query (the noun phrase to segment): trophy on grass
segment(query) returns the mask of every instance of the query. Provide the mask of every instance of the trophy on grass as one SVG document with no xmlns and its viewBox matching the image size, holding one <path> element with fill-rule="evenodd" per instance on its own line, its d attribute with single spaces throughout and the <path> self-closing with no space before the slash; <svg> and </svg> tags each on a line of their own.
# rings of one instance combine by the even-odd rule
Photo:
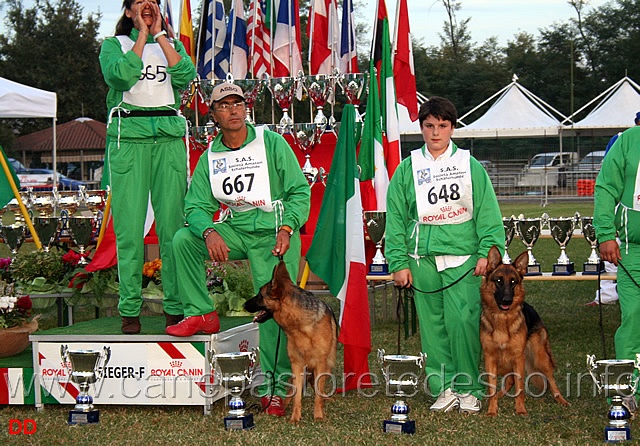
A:
<svg viewBox="0 0 640 446">
<path fill-rule="evenodd" d="M 9 226 L 1 225 L 0 232 L 5 243 L 9 247 L 12 259 L 15 258 L 26 237 L 26 228 L 24 224 L 19 223 L 15 223 Z"/>
<path fill-rule="evenodd" d="M 552 275 L 571 275 L 575 273 L 574 263 L 569 258 L 566 253 L 566 247 L 572 236 L 572 234 L 575 228 L 576 221 L 574 217 L 549 218 L 549 226 L 552 237 L 560 247 L 561 252 L 556 264 L 553 265 L 553 270 Z"/>
<path fill-rule="evenodd" d="M 593 225 L 593 217 L 581 217 L 582 232 L 584 237 L 591 247 L 591 253 L 586 263 L 583 263 L 583 275 L 597 275 L 604 271 L 604 262 L 601 260 L 596 251 L 597 245 L 597 241 L 595 228 Z"/>
<path fill-rule="evenodd" d="M 421 352 L 419 356 L 395 355 L 386 355 L 384 349 L 378 349 L 378 361 L 381 367 L 382 373 L 386 383 L 386 391 L 388 395 L 393 395 L 396 399 L 391 410 L 392 415 L 391 420 L 383 420 L 383 431 L 386 433 L 399 433 L 414 434 L 416 431 L 415 420 L 410 420 L 408 416 L 410 409 L 404 398 L 413 396 L 417 391 L 418 384 L 426 359 L 426 354 Z"/>
<path fill-rule="evenodd" d="M 86 259 L 86 248 L 92 241 L 95 229 L 95 225 L 96 219 L 93 217 L 69 217 L 66 219 L 67 225 L 67 230 L 69 235 L 78 248 L 81 257 L 78 263 L 81 267 L 86 265 L 89 263 Z"/>
<path fill-rule="evenodd" d="M 71 381 L 79 385 L 80 391 L 76 399 L 76 404 L 73 410 L 69 411 L 68 424 L 72 425 L 79 424 L 91 424 L 99 422 L 99 410 L 93 408 L 93 397 L 89 395 L 89 386 L 100 380 L 104 375 L 104 369 L 110 358 L 111 352 L 110 348 L 105 346 L 102 351 L 98 350 L 71 350 L 65 345 L 61 345 L 61 357 L 64 364 L 67 369 Z"/>
<path fill-rule="evenodd" d="M 41 242 L 44 252 L 49 252 L 52 243 L 54 242 L 59 231 L 59 218 L 49 216 L 47 217 L 39 216 L 33 218 L 33 226 Z"/>
<path fill-rule="evenodd" d="M 215 350 L 208 350 L 208 359 L 215 378 L 215 383 L 224 386 L 231 396 L 228 405 L 229 409 L 228 416 L 224 417 L 224 425 L 226 430 L 246 430 L 254 428 L 255 426 L 252 414 L 246 411 L 246 403 L 240 396 L 246 388 L 251 385 L 258 362 L 258 349 L 254 348 L 249 352 L 236 352 L 216 354 Z"/>
<path fill-rule="evenodd" d="M 611 402 L 607 417 L 609 421 L 604 431 L 606 442 L 618 442 L 631 440 L 631 434 L 629 423 L 631 416 L 629 410 L 623 403 L 623 397 L 635 398 L 635 394 L 638 383 L 638 377 L 637 373 L 640 369 L 640 354 L 636 354 L 636 360 L 628 360 L 616 359 L 595 361 L 595 355 L 587 355 L 587 368 L 595 383 L 599 394 L 604 394 L 605 398 L 610 398 Z"/>
<path fill-rule="evenodd" d="M 501 261 L 505 264 L 511 264 L 511 259 L 508 253 L 508 248 L 514 237 L 516 232 L 516 220 L 515 215 L 511 217 L 503 217 L 503 225 L 505 233 L 505 246 L 504 255 Z"/>
<path fill-rule="evenodd" d="M 525 218 L 521 215 L 516 222 L 516 226 L 518 234 L 523 243 L 527 247 L 529 261 L 528 262 L 526 275 L 530 276 L 535 275 L 541 275 L 541 267 L 533 255 L 532 249 L 539 237 L 541 232 L 542 222 L 542 218 Z"/>
<path fill-rule="evenodd" d="M 386 211 L 366 211 L 363 213 L 367 232 L 370 238 L 376 245 L 376 253 L 369 267 L 369 275 L 388 275 L 388 264 L 382 252 L 382 247 L 386 226 Z"/>
</svg>

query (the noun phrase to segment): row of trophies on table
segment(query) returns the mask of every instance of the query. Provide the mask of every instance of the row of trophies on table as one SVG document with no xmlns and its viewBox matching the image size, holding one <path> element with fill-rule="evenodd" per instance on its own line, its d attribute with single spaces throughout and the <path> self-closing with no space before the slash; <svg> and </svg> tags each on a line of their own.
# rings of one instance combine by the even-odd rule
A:
<svg viewBox="0 0 640 446">
<path fill-rule="evenodd" d="M 81 258 L 78 264 L 83 265 L 87 264 L 85 249 L 99 233 L 108 190 L 97 190 L 87 191 L 82 187 L 79 191 L 38 191 L 28 190 L 20 193 L 22 204 L 29 214 L 33 227 L 42 245 L 44 251 L 48 252 L 52 244 L 61 237 L 69 237 L 78 248 Z M 24 241 L 29 237 L 33 237 L 22 213 L 21 207 L 17 199 L 13 198 L 5 207 L 0 210 L 0 216 L 7 211 L 13 212 L 15 220 L 11 225 L 0 225 L 0 233 L 5 243 L 9 247 L 12 257 L 16 256 Z M 92 216 L 76 215 L 77 211 L 83 207 L 91 211 Z"/>
<path fill-rule="evenodd" d="M 542 275 L 541 266 L 535 258 L 532 251 L 533 247 L 538 240 L 544 228 L 548 228 L 551 236 L 560 247 L 560 255 L 553 267 L 552 275 L 570 275 L 575 274 L 575 266 L 566 253 L 566 248 L 576 228 L 580 228 L 585 239 L 591 247 L 591 254 L 583 266 L 583 274 L 596 275 L 604 271 L 604 266 L 596 251 L 597 245 L 596 233 L 593 224 L 593 217 L 582 216 L 577 212 L 573 217 L 551 217 L 545 213 L 540 217 L 532 218 L 526 218 L 522 215 L 503 218 L 503 225 L 505 233 L 505 253 L 503 257 L 503 263 L 512 263 L 507 251 L 515 235 L 519 237 L 528 251 L 528 263 L 526 275 Z M 382 247 L 385 236 L 386 216 L 385 211 L 365 211 L 364 216 L 365 227 L 370 238 L 376 245 L 376 253 L 369 267 L 369 275 L 388 275 L 388 265 L 382 253 Z"/>
<path fill-rule="evenodd" d="M 594 355 L 587 355 L 587 368 L 600 394 L 611 399 L 611 405 L 607 417 L 609 421 L 605 429 L 605 440 L 609 442 L 631 440 L 629 421 L 631 414 L 623 404 L 623 397 L 634 396 L 638 383 L 638 371 L 640 371 L 640 354 L 636 354 L 636 360 L 596 360 Z M 213 350 L 207 351 L 207 358 L 214 376 L 214 383 L 223 387 L 229 396 L 228 403 L 229 412 L 224 418 L 224 427 L 228 430 L 247 430 L 255 427 L 253 415 L 246 410 L 247 406 L 241 396 L 245 389 L 251 386 L 258 366 L 258 348 L 251 351 L 223 353 L 218 354 Z M 382 428 L 385 433 L 403 433 L 412 434 L 416 432 L 416 421 L 409 419 L 410 408 L 405 399 L 416 395 L 427 357 L 423 352 L 419 356 L 401 355 L 387 355 L 384 349 L 379 349 L 377 357 L 386 386 L 386 394 L 394 397 L 395 401 L 391 409 L 391 418 L 383 421 Z M 103 378 L 106 365 L 111 357 L 111 349 L 105 346 L 102 351 L 96 350 L 71 350 L 65 344 L 61 348 L 61 357 L 72 381 L 79 385 L 80 391 L 76 399 L 76 405 L 69 413 L 68 424 L 86 424 L 99 422 L 99 411 L 94 408 L 93 399 L 89 394 L 89 386 Z"/>
</svg>

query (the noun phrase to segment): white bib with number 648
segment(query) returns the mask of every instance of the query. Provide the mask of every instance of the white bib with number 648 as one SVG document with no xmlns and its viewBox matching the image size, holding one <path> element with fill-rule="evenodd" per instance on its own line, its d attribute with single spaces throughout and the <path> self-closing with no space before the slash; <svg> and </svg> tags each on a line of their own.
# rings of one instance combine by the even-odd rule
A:
<svg viewBox="0 0 640 446">
<path fill-rule="evenodd" d="M 273 211 L 270 188 L 268 167 L 263 135 L 264 127 L 256 127 L 256 139 L 239 150 L 223 152 L 216 152 L 208 151 L 209 175 L 213 195 L 218 201 L 226 205 L 234 212 L 242 212 L 257 208 L 269 212 Z"/>
<path fill-rule="evenodd" d="M 459 224 L 472 219 L 473 213 L 473 194 L 470 167 L 470 155 L 468 151 L 459 149 L 452 156 L 445 160 L 436 161 L 425 158 L 421 148 L 411 151 L 412 166 L 418 218 L 418 223 L 434 225 Z"/>
</svg>

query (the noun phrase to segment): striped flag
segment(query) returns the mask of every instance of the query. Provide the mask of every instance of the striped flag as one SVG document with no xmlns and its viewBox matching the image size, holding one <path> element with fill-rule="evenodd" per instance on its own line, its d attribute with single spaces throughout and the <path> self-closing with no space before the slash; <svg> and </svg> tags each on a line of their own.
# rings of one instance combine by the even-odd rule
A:
<svg viewBox="0 0 640 446">
<path fill-rule="evenodd" d="M 398 0 L 397 9 L 393 50 L 394 57 L 393 64 L 393 72 L 395 79 L 397 102 L 407 108 L 411 121 L 415 122 L 418 118 L 418 107 L 416 83 L 412 46 L 407 5 L 407 0 Z"/>
<path fill-rule="evenodd" d="M 277 10 L 275 31 L 273 45 L 274 71 L 274 77 L 296 76 L 298 72 L 303 70 L 301 51 L 300 21 L 298 0 L 280 0 Z"/>
<path fill-rule="evenodd" d="M 213 79 L 213 56 L 214 52 L 213 41 L 213 19 L 214 13 L 213 0 L 205 0 L 202 4 L 201 17 L 198 40 L 197 57 L 198 58 L 197 71 L 201 79 Z"/>
<path fill-rule="evenodd" d="M 330 74 L 336 63 L 332 58 L 335 57 L 337 49 L 337 14 L 335 6 L 335 0 L 313 0 L 310 7 L 309 20 L 307 24 L 307 34 L 309 38 L 310 46 L 309 52 L 310 72 L 311 75 L 320 74 Z"/>
<path fill-rule="evenodd" d="M 271 57 L 270 34 L 269 29 L 264 26 L 265 18 L 266 2 L 261 2 L 258 0 L 253 0 L 251 4 L 251 11 L 247 23 L 247 43 L 251 57 L 249 70 L 253 77 L 257 79 L 262 77 L 262 74 L 271 74 Z"/>
<path fill-rule="evenodd" d="M 172 13 L 171 0 L 166 0 L 164 4 L 164 12 L 165 21 L 168 27 L 172 32 L 173 34 L 173 22 Z"/>
<path fill-rule="evenodd" d="M 341 73 L 359 73 L 358 67 L 356 47 L 355 24 L 353 5 L 353 0 L 343 0 L 342 9 L 342 23 L 340 37 L 340 49 L 339 68 Z"/>
<path fill-rule="evenodd" d="M 227 30 L 226 38 L 230 52 L 230 70 L 233 75 L 234 79 L 243 79 L 247 78 L 249 50 L 246 39 L 247 33 L 243 3 L 242 0 L 233 0 Z M 227 46 L 226 40 L 224 45 Z"/>
<path fill-rule="evenodd" d="M 382 124 L 383 131 L 384 165 L 376 165 L 376 169 L 384 168 L 388 174 L 390 180 L 401 160 L 399 123 L 396 105 L 395 84 L 393 77 L 393 70 L 391 62 L 391 54 L 388 16 L 384 0 L 379 0 L 371 56 L 377 70 L 380 93 Z"/>
<path fill-rule="evenodd" d="M 229 71 L 230 43 L 226 38 L 227 32 L 227 25 L 225 19 L 225 14 L 224 5 L 222 0 L 215 0 L 215 7 L 212 24 L 213 29 L 212 32 L 214 45 L 213 56 L 213 65 L 214 77 L 218 79 L 225 79 L 226 75 Z"/>
<path fill-rule="evenodd" d="M 307 259 L 311 270 L 327 283 L 333 295 L 341 301 L 339 341 L 344 345 L 344 366 L 345 384 L 344 391 L 371 386 L 368 364 L 368 355 L 371 350 L 371 342 L 368 295 L 366 273 L 362 209 L 355 152 L 355 107 L 349 103 L 343 110 L 341 126 L 325 191 L 312 243 L 307 253 Z"/>
<path fill-rule="evenodd" d="M 193 28 L 191 10 L 190 0 L 182 0 L 181 13 L 180 18 L 179 39 L 182 43 L 188 55 L 190 55 L 193 63 L 196 63 L 195 45 Z"/>
</svg>

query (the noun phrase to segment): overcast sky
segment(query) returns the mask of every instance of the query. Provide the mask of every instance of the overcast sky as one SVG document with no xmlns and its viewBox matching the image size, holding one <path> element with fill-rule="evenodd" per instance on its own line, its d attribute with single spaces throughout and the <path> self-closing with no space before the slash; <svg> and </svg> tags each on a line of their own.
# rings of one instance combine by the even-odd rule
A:
<svg viewBox="0 0 640 446">
<path fill-rule="evenodd" d="M 556 22 L 563 22 L 576 17 L 575 11 L 566 0 L 459 0 L 463 8 L 457 13 L 458 21 L 470 17 L 469 28 L 473 42 L 481 43 L 491 36 L 496 36 L 501 44 L 506 44 L 508 40 L 513 40 L 514 35 L 522 30 L 537 36 L 539 28 L 545 28 Z M 438 45 L 446 14 L 441 0 L 407 0 L 408 4 L 411 30 L 413 35 L 423 40 L 426 45 Z M 121 6 L 122 2 L 118 0 L 82 0 L 78 2 L 84 7 L 83 13 L 85 17 L 91 12 L 101 11 L 103 15 L 99 36 L 105 37 L 113 34 L 116 23 L 122 13 Z M 360 0 L 367 6 L 360 13 L 360 21 L 366 21 L 373 30 L 375 10 L 378 0 Z M 391 26 L 394 26 L 397 0 L 386 0 Z M 174 14 L 174 21 L 178 21 L 179 0 L 166 0 L 171 2 Z M 587 10 L 606 4 L 606 0 L 589 0 Z M 194 16 L 200 0 L 191 0 Z M 31 6 L 34 1 L 24 0 L 24 6 Z"/>
</svg>

